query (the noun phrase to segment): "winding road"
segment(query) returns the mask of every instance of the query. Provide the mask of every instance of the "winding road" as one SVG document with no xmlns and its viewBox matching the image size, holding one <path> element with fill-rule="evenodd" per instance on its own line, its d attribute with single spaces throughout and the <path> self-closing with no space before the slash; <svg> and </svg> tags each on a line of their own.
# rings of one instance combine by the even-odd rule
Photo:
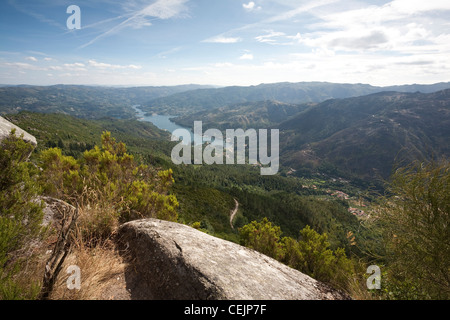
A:
<svg viewBox="0 0 450 320">
<path fill-rule="evenodd" d="M 231 211 L 230 220 L 230 225 L 232 229 L 234 229 L 233 222 L 232 224 L 235 214 L 236 216 L 237 210 L 238 212 L 239 202 L 235 199 L 234 198 L 235 204 L 235 208 Z"/>
</svg>

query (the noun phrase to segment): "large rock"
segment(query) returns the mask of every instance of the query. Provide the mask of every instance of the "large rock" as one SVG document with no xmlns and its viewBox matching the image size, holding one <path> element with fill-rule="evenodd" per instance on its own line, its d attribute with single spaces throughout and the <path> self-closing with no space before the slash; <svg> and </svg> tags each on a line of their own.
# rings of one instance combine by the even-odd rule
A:
<svg viewBox="0 0 450 320">
<path fill-rule="evenodd" d="M 349 297 L 304 274 L 258 252 L 231 242 L 214 237 L 185 225 L 153 219 L 147 219 L 126 223 L 120 227 L 118 234 L 121 245 L 129 253 L 132 264 L 126 274 L 128 289 L 134 299 L 161 299 L 240 300 L 299 300 L 348 299 Z"/>
<path fill-rule="evenodd" d="M 0 142 L 9 135 L 12 129 L 16 129 L 15 135 L 19 137 L 23 134 L 23 139 L 27 142 L 31 143 L 34 146 L 38 145 L 37 144 L 36 138 L 24 130 L 17 126 L 0 116 Z"/>
</svg>

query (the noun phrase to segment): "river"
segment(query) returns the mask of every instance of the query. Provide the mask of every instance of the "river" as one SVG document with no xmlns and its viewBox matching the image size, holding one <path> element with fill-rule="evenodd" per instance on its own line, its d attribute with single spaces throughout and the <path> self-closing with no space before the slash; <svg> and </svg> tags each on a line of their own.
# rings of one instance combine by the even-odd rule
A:
<svg viewBox="0 0 450 320">
<path fill-rule="evenodd" d="M 193 141 L 195 146 L 204 142 L 210 142 L 211 138 L 207 137 L 203 137 L 199 135 L 193 133 L 191 129 L 178 125 L 169 119 L 176 117 L 171 115 L 162 115 L 154 114 L 150 116 L 145 115 L 145 112 L 140 109 L 140 105 L 133 105 L 133 107 L 136 112 L 139 121 L 143 121 L 150 122 L 160 129 L 165 130 L 171 133 L 177 129 L 184 129 L 188 130 L 191 134 L 191 142 Z M 223 146 L 223 140 L 217 139 L 213 143 L 214 145 L 218 144 Z"/>
</svg>

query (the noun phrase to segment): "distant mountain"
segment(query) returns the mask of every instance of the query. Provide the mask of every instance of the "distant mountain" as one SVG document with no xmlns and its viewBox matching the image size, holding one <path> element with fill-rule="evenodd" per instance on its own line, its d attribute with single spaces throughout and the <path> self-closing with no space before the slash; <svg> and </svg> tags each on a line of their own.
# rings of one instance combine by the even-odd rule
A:
<svg viewBox="0 0 450 320">
<path fill-rule="evenodd" d="M 360 97 L 329 100 L 307 109 L 296 116 L 280 124 L 281 162 L 294 168 L 315 168 L 321 165 L 330 165 L 344 172 L 367 178 L 380 177 L 385 178 L 389 176 L 394 165 L 407 163 L 413 160 L 429 159 L 435 156 L 450 157 L 450 89 L 427 94 L 415 93 L 384 92 Z"/>
<path fill-rule="evenodd" d="M 229 106 L 213 109 L 209 109 L 178 117 L 173 119 L 174 122 L 187 127 L 192 127 L 195 121 L 202 120 L 204 129 L 211 128 L 216 128 L 220 130 L 243 128 L 241 129 L 254 128 L 267 128 L 280 123 L 286 120 L 311 106 L 310 104 L 290 104 L 268 100 L 267 101 L 251 102 L 236 104 Z"/>
<path fill-rule="evenodd" d="M 378 87 L 365 84 L 342 84 L 322 82 L 306 82 L 294 83 L 282 82 L 284 83 L 264 84 L 244 87 L 240 86 L 234 86 L 219 88 L 200 89 L 188 91 L 154 99 L 143 104 L 143 110 L 154 113 L 176 115 L 182 115 L 191 114 L 201 110 L 218 108 L 233 104 L 254 102 L 268 100 L 272 100 L 292 104 L 309 103 L 313 102 L 318 103 L 329 99 L 355 97 L 385 91 L 412 92 L 420 91 L 418 92 L 428 93 L 450 88 L 450 83 L 441 83 L 429 85 L 411 85 L 384 87 Z"/>
<path fill-rule="evenodd" d="M 75 85 L 33 86 L 28 85 L 0 86 L 0 114 L 16 113 L 24 110 L 28 111 L 50 113 L 63 113 L 81 118 L 96 119 L 104 117 L 125 118 L 135 118 L 135 111 L 130 107 L 139 103 L 146 112 L 174 115 L 190 115 L 199 111 L 270 100 L 288 104 L 319 103 L 328 99 L 354 97 L 384 91 L 414 92 L 418 91 L 426 93 L 450 88 L 450 83 L 441 83 L 430 85 L 410 85 L 390 87 L 376 87 L 365 84 L 341 84 L 322 82 L 312 82 L 290 83 L 263 84 L 256 86 L 241 87 L 237 86 L 225 87 L 217 87 L 193 84 L 176 86 L 120 87 L 87 86 Z"/>
<path fill-rule="evenodd" d="M 135 112 L 130 106 L 137 104 L 141 104 L 151 99 L 166 96 L 185 91 L 201 88 L 208 88 L 211 86 L 187 85 L 178 86 L 146 87 L 118 88 L 94 86 L 61 85 L 49 86 L 35 86 L 22 85 L 18 86 L 10 86 L 0 87 L 0 114 L 15 113 L 25 110 L 28 111 L 50 113 L 62 113 L 82 118 L 95 119 L 103 117 L 126 118 L 134 118 Z"/>
</svg>

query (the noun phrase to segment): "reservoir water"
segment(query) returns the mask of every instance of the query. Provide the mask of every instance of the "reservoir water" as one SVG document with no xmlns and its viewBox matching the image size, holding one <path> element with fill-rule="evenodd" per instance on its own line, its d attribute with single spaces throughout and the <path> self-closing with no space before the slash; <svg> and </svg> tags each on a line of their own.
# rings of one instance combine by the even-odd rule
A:
<svg viewBox="0 0 450 320">
<path fill-rule="evenodd" d="M 202 143 L 211 141 L 211 138 L 207 137 L 203 137 L 193 133 L 191 129 L 179 125 L 170 120 L 170 119 L 175 117 L 171 115 L 162 115 L 154 114 L 150 116 L 144 114 L 146 113 L 140 109 L 140 105 L 135 105 L 131 107 L 133 107 L 137 114 L 138 120 L 143 121 L 150 122 L 160 129 L 168 131 L 172 134 L 174 130 L 179 129 L 184 129 L 188 130 L 191 134 L 191 142 L 193 141 L 194 145 L 202 144 Z M 213 144 L 218 144 L 223 145 L 223 140 L 217 139 L 213 141 Z"/>
</svg>

